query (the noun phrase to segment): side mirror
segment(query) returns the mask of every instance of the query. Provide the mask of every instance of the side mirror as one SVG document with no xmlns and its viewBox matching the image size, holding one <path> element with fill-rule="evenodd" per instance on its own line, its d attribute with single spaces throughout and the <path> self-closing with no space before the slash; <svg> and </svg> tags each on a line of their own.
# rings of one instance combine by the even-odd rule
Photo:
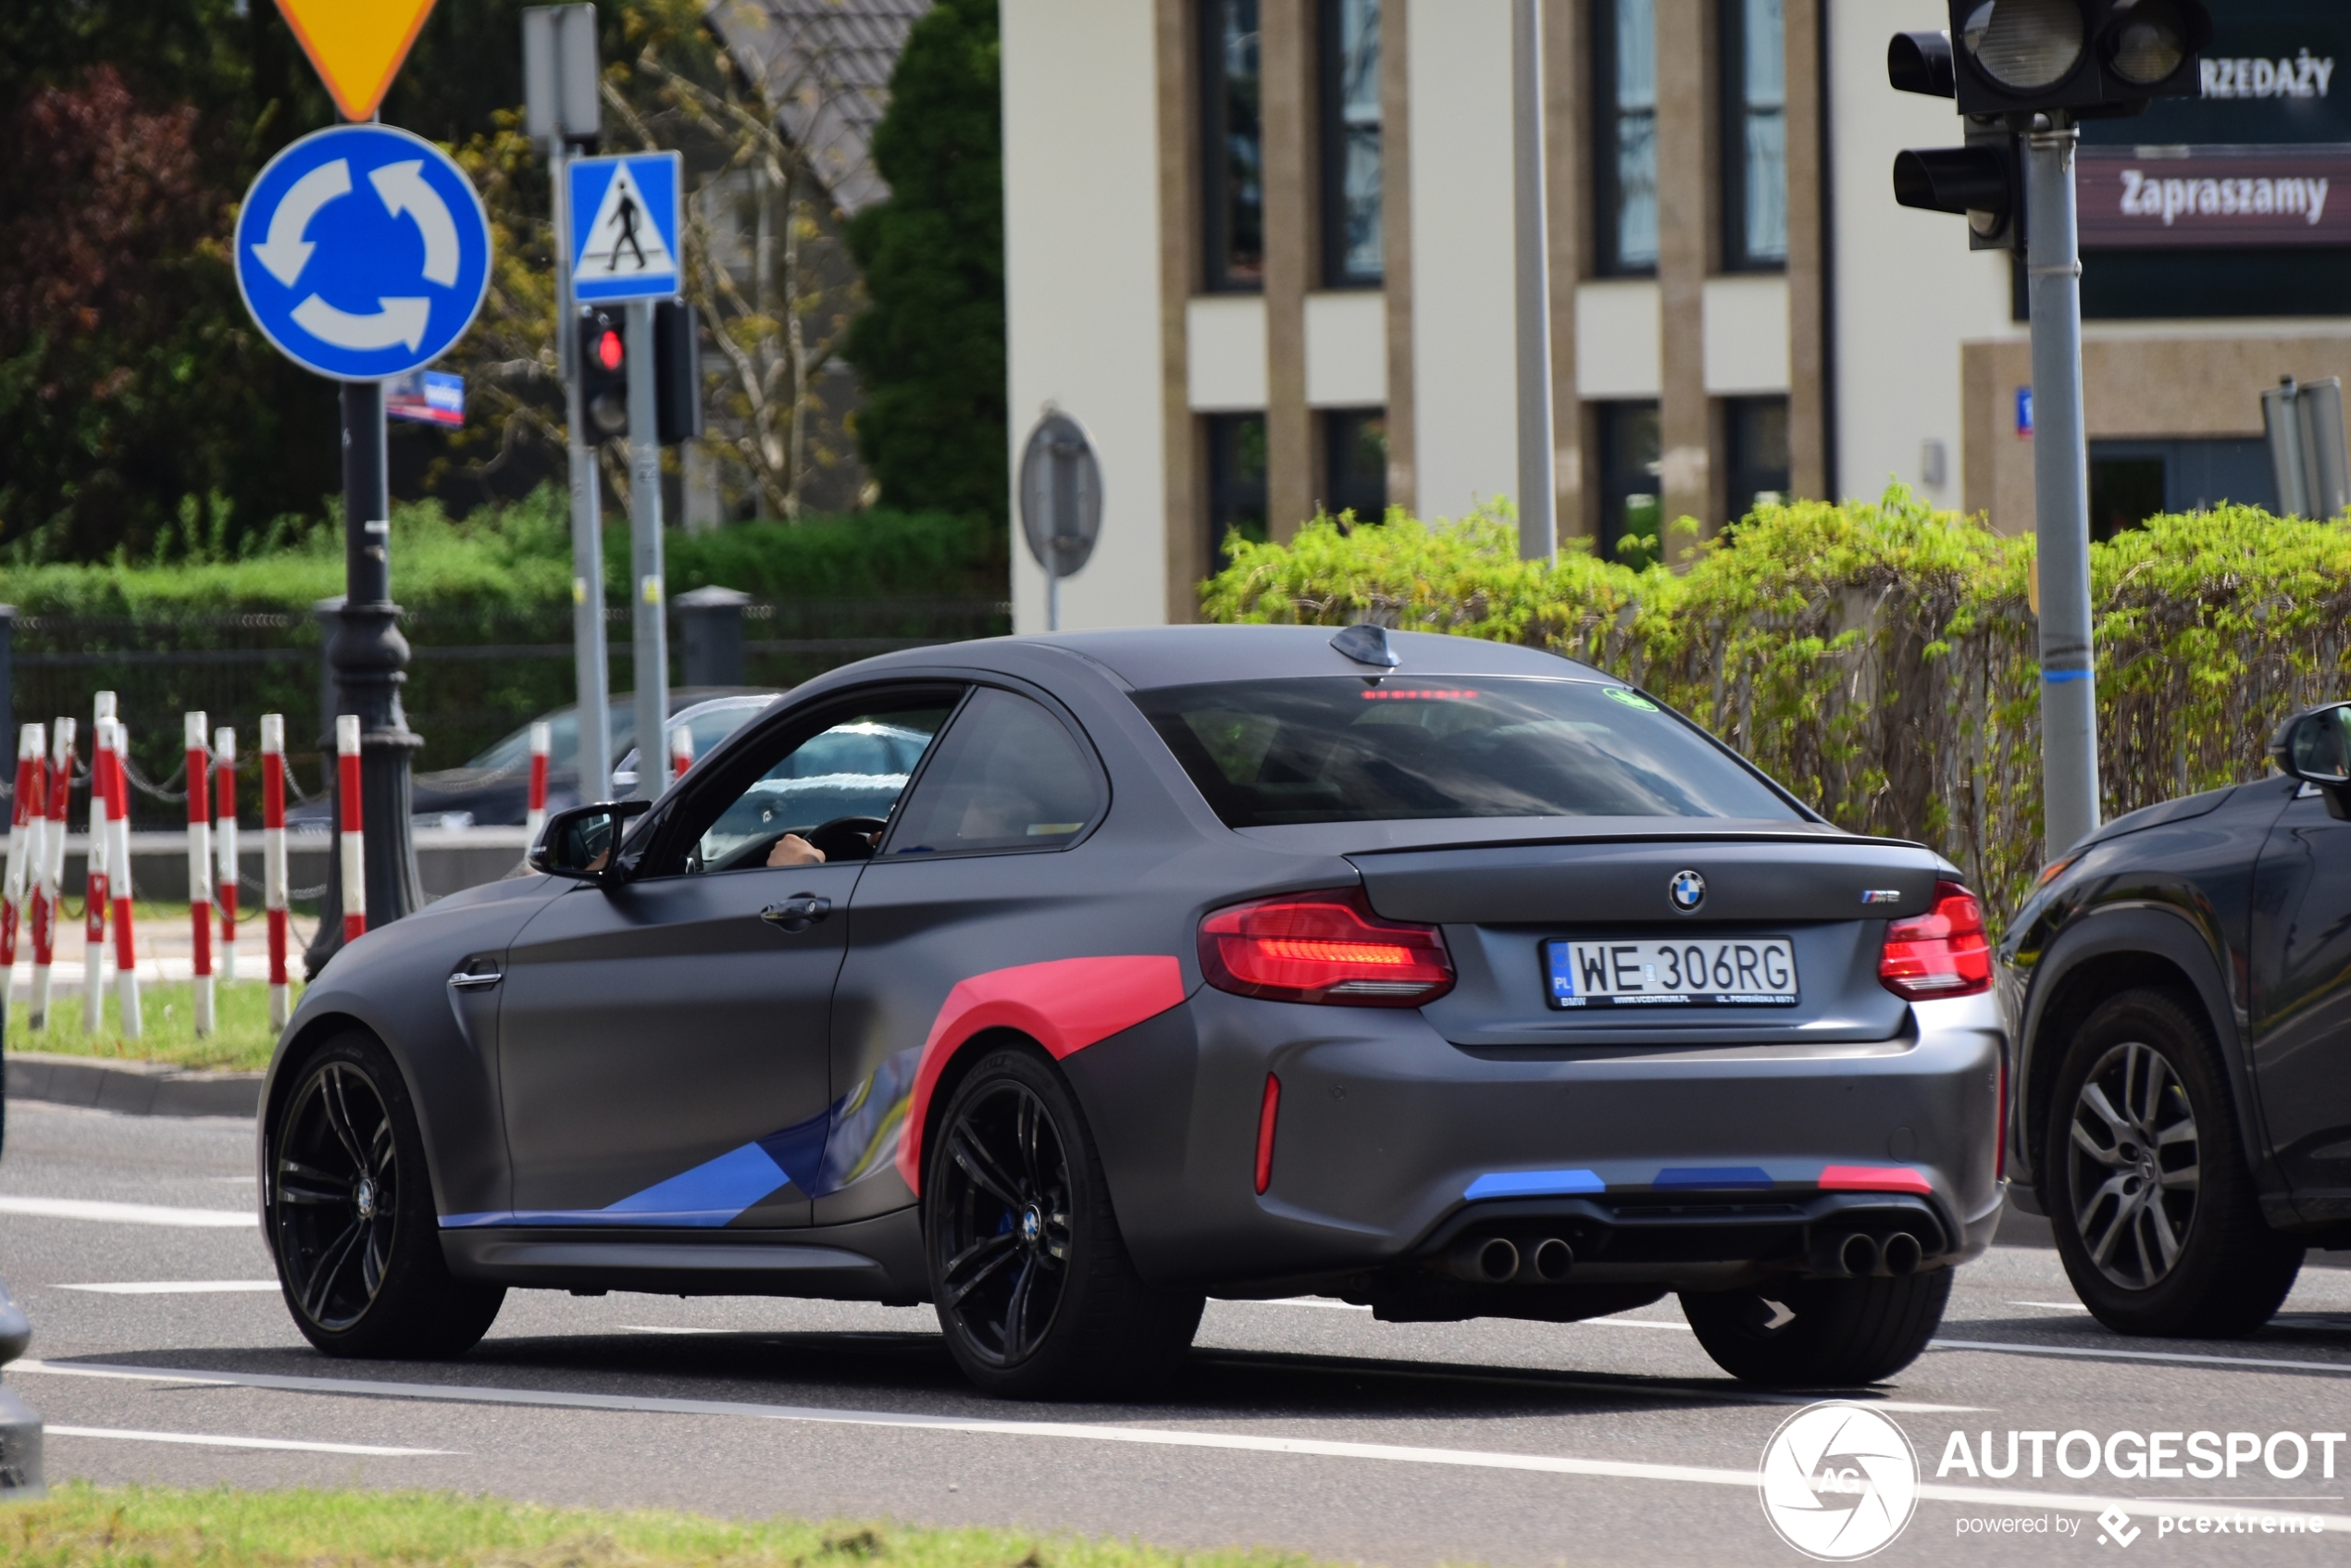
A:
<svg viewBox="0 0 2351 1568">
<path fill-rule="evenodd" d="M 2335 703 L 2306 711 L 2282 725 L 2270 742 L 2270 756 L 2281 772 L 2319 789 L 2334 818 L 2351 821 L 2351 703 Z"/>
<path fill-rule="evenodd" d="M 599 803 L 574 807 L 551 815 L 527 857 L 531 869 L 552 875 L 592 881 L 605 881 L 614 874 L 614 861 L 627 823 L 651 809 L 653 802 L 634 801 Z"/>
</svg>

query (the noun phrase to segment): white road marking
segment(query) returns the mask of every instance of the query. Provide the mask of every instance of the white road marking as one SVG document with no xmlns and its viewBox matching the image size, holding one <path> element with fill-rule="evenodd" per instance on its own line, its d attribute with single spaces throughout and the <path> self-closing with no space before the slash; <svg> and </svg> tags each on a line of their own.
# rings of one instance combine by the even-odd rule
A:
<svg viewBox="0 0 2351 1568">
<path fill-rule="evenodd" d="M 98 1201 L 0 1195 L 0 1214 L 206 1228 L 257 1227 L 257 1216 L 253 1211 L 219 1211 Z"/>
<path fill-rule="evenodd" d="M 1591 1325 L 1674 1331 L 1686 1333 L 1694 1332 L 1686 1323 L 1658 1320 L 1648 1320 L 1620 1316 L 1606 1316 L 1577 1321 Z"/>
<path fill-rule="evenodd" d="M 116 1295 L 149 1295 L 262 1292 L 278 1293 L 281 1288 L 276 1279 L 259 1280 L 200 1280 L 62 1284 L 54 1288 Z"/>
<path fill-rule="evenodd" d="M 960 1417 L 917 1413 L 501 1388 L 64 1363 L 28 1360 L 14 1363 L 13 1372 L 376 1398 L 577 1410 L 702 1415 L 792 1423 L 877 1427 L 1437 1465 L 1598 1478 L 1647 1480 L 1755 1488 L 1760 1481 L 1757 1472 L 1618 1460 L 1367 1443 L 1198 1430 Z M 2135 1516 L 2205 1512 L 2220 1517 L 2288 1517 L 2278 1511 L 2166 1502 L 2101 1496 L 1925 1484 L 1917 1495 L 1936 1500 L 2097 1513 L 2112 1508 Z M 2296 1514 L 2334 1532 L 2351 1533 L 2351 1515 Z"/>
<path fill-rule="evenodd" d="M 1369 1313 L 1373 1310 L 1370 1306 L 1331 1299 L 1309 1296 L 1305 1297 L 1236 1300 L 1225 1304 L 1285 1306 L 1340 1310 Z"/>
<path fill-rule="evenodd" d="M 2351 1375 L 2351 1362 L 2330 1363 L 2175 1352 L 2036 1345 L 1937 1338 L 1929 1342 L 1929 1350 L 1970 1350 L 2097 1360 L 2118 1359 L 2158 1363 L 2319 1372 Z"/>
<path fill-rule="evenodd" d="M 454 1450 L 308 1441 L 220 1435 L 171 1433 L 52 1425 L 44 1427 L 47 1436 L 151 1442 L 199 1446 L 390 1457 L 452 1455 L 462 1451 Z"/>
<path fill-rule="evenodd" d="M 717 1335 L 742 1332 L 774 1332 L 770 1331 L 741 1331 L 711 1327 L 685 1327 L 635 1325 L 619 1325 L 622 1331 L 653 1334 L 678 1335 Z"/>
<path fill-rule="evenodd" d="M 2087 1313 L 2091 1310 L 2078 1302 L 2042 1301 L 2036 1300 L 2011 1300 L 2005 1303 L 2011 1306 L 2038 1308 L 2081 1313 Z"/>
</svg>

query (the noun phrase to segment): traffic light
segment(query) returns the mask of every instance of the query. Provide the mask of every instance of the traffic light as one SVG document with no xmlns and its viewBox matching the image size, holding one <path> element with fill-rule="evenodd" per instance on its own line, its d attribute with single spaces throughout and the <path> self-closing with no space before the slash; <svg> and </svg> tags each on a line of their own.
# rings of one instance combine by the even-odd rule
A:
<svg viewBox="0 0 2351 1568">
<path fill-rule="evenodd" d="M 665 445 L 698 438 L 703 431 L 699 339 L 693 308 L 681 301 L 663 301 L 654 307 L 656 441 Z M 616 439 L 629 434 L 628 338 L 622 311 L 590 307 L 582 309 L 578 324 L 581 405 L 587 433 L 591 440 Z"/>
<path fill-rule="evenodd" d="M 2211 42 L 2211 19 L 2201 0 L 1949 0 L 1950 30 L 1943 49 L 1952 56 L 1952 84 L 1937 95 L 1956 95 L 1960 113 L 1972 116 L 2070 111 L 2079 118 L 2132 113 L 2155 97 L 2201 96 L 2200 52 Z"/>
<path fill-rule="evenodd" d="M 2024 179 L 2018 139 L 2036 114 L 2078 118 L 2135 115 L 2156 97 L 2201 95 L 2200 53 L 2211 41 L 2210 17 L 2200 0 L 1949 0 L 1950 31 L 1896 33 L 1886 56 L 1889 82 L 1897 90 L 1955 99 L 1968 124 L 1964 147 L 1903 151 L 1894 163 L 1895 195 L 1900 205 L 1966 215 L 1972 249 L 2023 249 Z"/>
<path fill-rule="evenodd" d="M 582 311 L 579 322 L 579 349 L 580 399 L 587 436 L 599 440 L 625 436 L 628 430 L 627 333 L 621 311 L 589 308 Z"/>
<path fill-rule="evenodd" d="M 658 442 L 665 446 L 698 438 L 703 433 L 702 383 L 698 325 L 693 306 L 678 300 L 657 304 L 654 314 Z"/>
</svg>

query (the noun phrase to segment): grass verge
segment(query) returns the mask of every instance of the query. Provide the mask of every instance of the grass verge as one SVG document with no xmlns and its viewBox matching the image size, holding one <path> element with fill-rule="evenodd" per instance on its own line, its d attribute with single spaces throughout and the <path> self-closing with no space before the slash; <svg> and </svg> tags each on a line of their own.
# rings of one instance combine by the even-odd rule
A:
<svg viewBox="0 0 2351 1568">
<path fill-rule="evenodd" d="M 142 1035 L 135 1040 L 123 1038 L 112 984 L 105 1000 L 101 1030 L 94 1035 L 83 1032 L 83 997 L 80 987 L 60 988 L 53 996 L 47 1030 L 36 1034 L 30 1029 L 30 1011 L 20 1000 L 8 1007 L 6 1049 L 95 1057 L 160 1062 L 181 1067 L 259 1070 L 267 1065 L 277 1038 L 267 1020 L 267 986 L 255 979 L 215 984 L 215 1032 L 201 1039 L 193 1033 L 193 989 L 187 982 L 142 985 Z M 297 1001 L 302 988 L 297 980 L 292 989 Z"/>
<path fill-rule="evenodd" d="M 927 1529 L 890 1524 L 782 1520 L 741 1523 L 670 1512 L 558 1509 L 454 1493 L 100 1487 L 73 1481 L 57 1487 L 46 1501 L 0 1511 L 0 1557 L 19 1568 L 420 1568 L 424 1564 L 518 1568 L 663 1568 L 682 1564 L 806 1568 L 1302 1568 L 1312 1560 L 1295 1555 L 1234 1549 L 1185 1553 L 1134 1544 L 978 1528 Z"/>
</svg>

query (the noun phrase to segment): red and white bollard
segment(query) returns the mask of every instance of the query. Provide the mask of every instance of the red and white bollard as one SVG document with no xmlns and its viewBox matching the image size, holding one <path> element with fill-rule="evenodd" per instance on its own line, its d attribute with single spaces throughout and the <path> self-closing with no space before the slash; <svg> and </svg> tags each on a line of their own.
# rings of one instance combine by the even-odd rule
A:
<svg viewBox="0 0 2351 1568">
<path fill-rule="evenodd" d="M 285 822 L 285 786 L 282 715 L 264 714 L 261 722 L 264 906 L 268 964 L 269 1014 L 272 1029 L 282 1029 L 290 1019 L 288 967 L 288 871 Z"/>
<path fill-rule="evenodd" d="M 45 833 L 46 727 L 31 723 L 21 726 L 5 881 L 0 887 L 0 984 L 11 985 L 29 886 L 38 886 L 37 868 L 29 879 L 28 864 L 36 868 L 45 860 L 42 840 Z"/>
<path fill-rule="evenodd" d="M 207 717 L 202 711 L 184 715 L 186 780 L 188 877 L 192 927 L 192 1014 L 193 1034 L 200 1039 L 210 1036 L 214 1027 L 211 903 L 212 852 L 210 838 L 210 759 L 207 744 Z"/>
<path fill-rule="evenodd" d="M 239 867 L 237 806 L 235 781 L 237 753 L 234 729 L 223 727 L 214 732 L 216 795 L 215 848 L 217 862 L 215 902 L 219 922 L 218 972 L 222 981 L 232 983 L 237 979 L 237 929 Z"/>
<path fill-rule="evenodd" d="M 535 847 L 546 815 L 551 734 L 550 725 L 544 721 L 534 721 L 529 728 L 530 756 L 526 826 L 529 846 Z"/>
<path fill-rule="evenodd" d="M 355 940 L 367 930 L 363 835 L 362 782 L 359 716 L 342 714 L 336 718 L 336 730 L 341 804 L 340 840 L 343 931 L 345 943 Z"/>
<path fill-rule="evenodd" d="M 690 730 L 683 726 L 671 728 L 669 734 L 669 747 L 672 767 L 672 780 L 682 778 L 691 766 L 694 759 L 693 743 Z"/>
<path fill-rule="evenodd" d="M 84 1032 L 94 1038 L 101 1030 L 108 951 L 106 941 L 109 898 L 106 856 L 108 842 L 105 788 L 102 783 L 103 729 L 116 718 L 116 694 L 108 691 L 95 693 L 90 764 L 89 825 L 85 863 L 85 961 Z"/>
<path fill-rule="evenodd" d="M 98 749 L 106 764 L 106 815 L 108 865 L 107 891 L 112 912 L 118 1031 L 125 1039 L 136 1039 L 143 1034 L 132 909 L 132 884 L 129 840 L 127 758 L 129 747 L 127 727 L 117 719 L 103 722 Z"/>
<path fill-rule="evenodd" d="M 42 858 L 28 869 L 32 887 L 31 911 L 34 955 L 32 1029 L 46 1030 L 51 980 L 60 915 L 65 842 L 69 823 L 69 802 L 75 754 L 76 719 L 63 716 L 55 721 L 44 790 L 46 824 L 38 840 Z"/>
</svg>

